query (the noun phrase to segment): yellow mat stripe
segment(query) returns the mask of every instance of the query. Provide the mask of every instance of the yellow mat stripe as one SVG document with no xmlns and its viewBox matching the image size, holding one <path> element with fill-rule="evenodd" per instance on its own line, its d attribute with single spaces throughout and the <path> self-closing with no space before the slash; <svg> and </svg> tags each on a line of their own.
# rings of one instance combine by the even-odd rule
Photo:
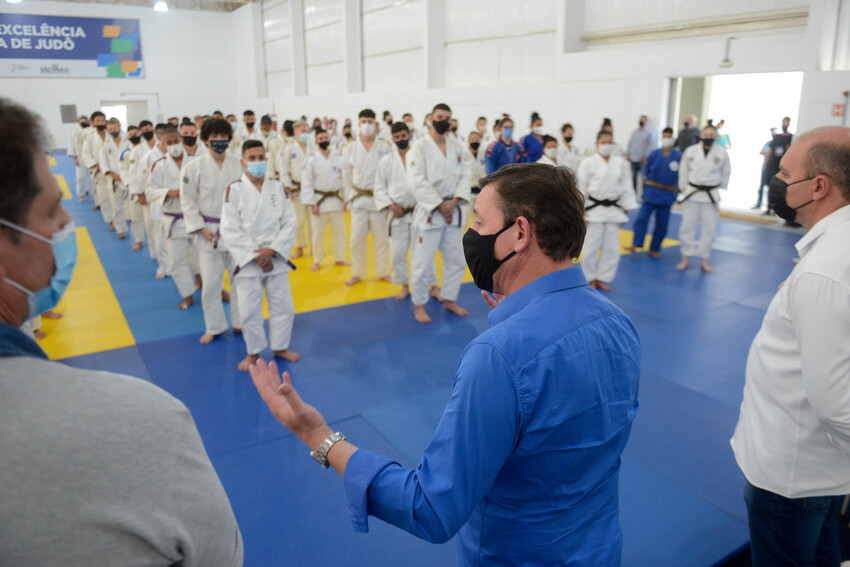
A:
<svg viewBox="0 0 850 567">
<path fill-rule="evenodd" d="M 53 155 L 50 155 L 49 160 L 49 164 L 51 167 L 55 167 L 58 165 L 57 161 Z"/>
<path fill-rule="evenodd" d="M 78 227 L 76 231 L 78 250 L 78 257 L 75 270 L 68 288 L 55 311 L 63 314 L 63 318 L 56 320 L 42 318 L 42 329 L 48 336 L 38 342 L 51 359 L 59 359 L 126 347 L 134 345 L 135 341 L 95 249 L 86 227 Z"/>
<path fill-rule="evenodd" d="M 62 199 L 64 200 L 73 198 L 68 185 L 64 177 L 64 175 L 60 174 L 54 174 L 59 186 L 62 193 Z"/>
</svg>

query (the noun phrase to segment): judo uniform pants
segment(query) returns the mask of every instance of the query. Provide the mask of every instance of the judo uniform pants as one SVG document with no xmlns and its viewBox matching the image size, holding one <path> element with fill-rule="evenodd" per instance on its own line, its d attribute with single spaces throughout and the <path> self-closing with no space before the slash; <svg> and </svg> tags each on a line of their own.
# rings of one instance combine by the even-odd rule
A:
<svg viewBox="0 0 850 567">
<path fill-rule="evenodd" d="M 134 195 L 129 195 L 125 201 L 125 218 L 130 219 L 130 228 L 135 243 L 142 243 L 145 239 L 146 225 L 146 221 L 144 213 L 145 206 L 138 203 L 138 196 Z"/>
<path fill-rule="evenodd" d="M 195 288 L 193 272 L 190 266 L 190 256 L 191 242 L 183 226 L 183 221 L 179 220 L 172 225 L 172 219 L 166 216 L 163 220 L 163 235 L 166 239 L 165 243 L 168 257 L 168 264 L 166 271 L 172 278 L 181 297 L 186 298 L 194 294 Z M 172 234 L 168 236 L 170 228 Z"/>
<path fill-rule="evenodd" d="M 127 224 L 125 214 L 125 189 L 123 183 L 119 182 L 114 182 L 110 180 L 109 190 L 109 194 L 112 211 L 112 222 L 115 229 L 116 233 L 127 233 Z"/>
<path fill-rule="evenodd" d="M 412 240 L 412 225 L 410 221 L 410 215 L 400 218 L 391 218 L 390 245 L 390 256 L 392 280 L 393 284 L 401 286 L 409 284 L 408 267 L 408 254 Z M 437 286 L 436 271 L 436 264 L 432 262 L 430 271 L 425 277 L 428 287 Z"/>
<path fill-rule="evenodd" d="M 225 270 L 232 274 L 233 268 L 230 256 L 225 250 L 213 249 L 207 244 L 199 242 L 202 236 L 196 236 L 196 248 L 199 261 L 200 272 L 203 282 L 201 298 L 204 316 L 205 332 L 212 335 L 218 335 L 226 331 L 229 327 L 225 314 L 222 297 Z M 241 322 L 238 300 L 238 293 L 231 279 L 231 320 L 234 327 L 241 327 Z"/>
<path fill-rule="evenodd" d="M 708 259 L 715 239 L 719 213 L 712 203 L 694 202 L 690 200 L 682 203 L 682 219 L 679 232 L 679 238 L 682 242 L 682 253 L 684 257 L 696 256 L 703 259 Z M 698 229 L 700 233 L 698 240 L 697 235 Z"/>
<path fill-rule="evenodd" d="M 613 222 L 588 222 L 586 234 L 582 251 L 582 258 L 580 264 L 588 282 L 598 280 L 609 283 L 614 280 L 620 259 L 619 223 Z"/>
<path fill-rule="evenodd" d="M 82 197 L 88 195 L 92 192 L 92 180 L 86 167 L 82 164 L 75 166 L 76 172 L 76 192 L 78 197 Z M 82 161 L 80 157 L 79 159 L 80 163 Z"/>
<path fill-rule="evenodd" d="M 112 223 L 113 214 L 111 201 L 112 179 L 96 171 L 93 179 L 94 191 L 94 201 L 100 208 L 104 222 L 107 224 Z"/>
<path fill-rule="evenodd" d="M 307 233 L 307 215 L 311 214 L 310 209 L 301 204 L 300 191 L 292 193 L 292 201 L 296 216 L 296 226 L 295 239 L 293 245 L 296 248 L 305 248 L 308 242 Z"/>
<path fill-rule="evenodd" d="M 343 213 L 342 211 L 337 211 L 325 212 L 315 216 L 310 210 L 311 234 L 311 251 L 314 263 L 319 264 L 324 260 L 324 235 L 327 227 L 330 225 L 333 237 L 333 253 L 335 262 L 345 262 L 345 246 L 347 238 L 346 228 Z"/>
<path fill-rule="evenodd" d="M 237 275 L 234 281 L 239 303 L 239 312 L 241 316 L 243 336 L 248 354 L 258 354 L 268 346 L 264 328 L 262 310 L 263 290 L 265 289 L 270 314 L 269 329 L 271 348 L 276 351 L 289 349 L 294 319 L 294 304 L 290 288 L 288 271 L 279 274 L 257 277 Z"/>
<path fill-rule="evenodd" d="M 367 240 L 368 232 L 371 231 L 374 245 L 374 254 L 375 274 L 377 278 L 383 278 L 389 276 L 389 242 L 388 233 L 389 229 L 385 213 L 376 212 L 354 208 L 351 212 L 351 229 L 350 250 L 352 262 L 352 277 L 366 278 L 368 272 L 367 267 Z"/>
<path fill-rule="evenodd" d="M 655 222 L 650 250 L 654 252 L 659 252 L 664 238 L 667 232 L 671 207 L 668 205 L 655 205 L 644 201 L 642 204 L 634 224 L 634 230 L 633 247 L 644 248 L 645 237 L 651 215 L 655 213 Z"/>
<path fill-rule="evenodd" d="M 443 226 L 426 230 L 414 228 L 412 232 L 413 240 L 411 251 L 411 292 L 413 304 L 417 306 L 425 305 L 429 299 L 429 284 L 435 280 L 434 268 L 435 252 L 440 251 L 443 264 L 443 276 L 440 294 L 447 301 L 455 302 L 458 296 L 466 266 L 462 243 L 462 228 L 455 226 Z"/>
</svg>

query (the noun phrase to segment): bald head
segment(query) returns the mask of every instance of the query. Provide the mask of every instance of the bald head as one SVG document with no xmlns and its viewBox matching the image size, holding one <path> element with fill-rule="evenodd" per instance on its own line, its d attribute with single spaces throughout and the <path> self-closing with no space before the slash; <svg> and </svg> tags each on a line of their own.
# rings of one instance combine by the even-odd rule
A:
<svg viewBox="0 0 850 567">
<path fill-rule="evenodd" d="M 850 201 L 850 128 L 840 126 L 818 127 L 798 137 L 797 143 L 804 154 L 804 160 L 807 176 L 822 175 L 828 176 L 840 190 L 845 200 Z"/>
<path fill-rule="evenodd" d="M 690 127 L 692 127 L 696 126 L 698 119 L 696 115 L 692 114 L 686 117 L 686 121 L 687 121 Z"/>
</svg>

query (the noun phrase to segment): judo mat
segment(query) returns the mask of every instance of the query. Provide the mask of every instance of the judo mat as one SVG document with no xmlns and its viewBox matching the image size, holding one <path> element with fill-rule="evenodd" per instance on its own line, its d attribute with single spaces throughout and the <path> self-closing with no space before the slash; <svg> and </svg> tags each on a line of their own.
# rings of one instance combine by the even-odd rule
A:
<svg viewBox="0 0 850 567">
<path fill-rule="evenodd" d="M 191 411 L 211 459 L 228 494 L 245 541 L 245 565 L 435 566 L 455 564 L 455 543 L 432 545 L 374 519 L 369 534 L 355 533 L 350 527 L 341 478 L 316 466 L 305 447 L 274 420 L 254 390 L 249 376 L 235 368 L 245 352 L 242 338 L 229 332 L 207 345 L 197 343 L 204 327 L 199 292 L 189 311 L 176 310 L 180 298 L 171 279 L 157 280 L 147 250 L 130 252 L 131 237 L 119 242 L 87 199 L 83 205 L 71 197 L 63 202 L 77 223 L 80 255 L 73 282 L 58 309 L 65 318 L 43 321 L 48 336 L 41 343 L 50 356 L 73 366 L 124 373 L 155 383 L 183 401 Z M 639 412 L 622 463 L 620 490 L 625 566 L 716 566 L 746 547 L 748 541 L 742 479 L 728 442 L 736 422 L 742 393 L 747 352 L 774 291 L 792 269 L 798 235 L 740 223 L 721 221 L 712 258 L 715 273 L 703 274 L 696 265 L 684 273 L 673 269 L 680 258 L 676 241 L 668 240 L 659 260 L 642 253 L 623 255 L 610 298 L 631 316 L 641 336 L 643 355 Z M 426 306 L 435 322 L 423 326 L 412 320 L 412 304 L 391 298 L 399 288 L 370 278 L 364 285 L 344 287 L 350 268 L 325 267 L 319 273 L 307 271 L 311 258 L 300 259 L 291 280 L 297 312 L 291 348 L 304 355 L 300 363 L 280 365 L 291 372 L 302 397 L 319 408 L 332 428 L 343 431 L 353 443 L 415 467 L 449 396 L 452 377 L 465 345 L 488 326 L 487 309 L 473 283 L 464 283 L 458 303 L 471 311 L 468 317 L 458 319 L 434 300 Z M 75 176 L 72 161 L 58 152 L 52 169 L 72 195 Z M 669 234 L 676 237 L 680 215 L 673 214 Z M 628 225 L 622 232 L 622 244 L 631 243 Z"/>
</svg>

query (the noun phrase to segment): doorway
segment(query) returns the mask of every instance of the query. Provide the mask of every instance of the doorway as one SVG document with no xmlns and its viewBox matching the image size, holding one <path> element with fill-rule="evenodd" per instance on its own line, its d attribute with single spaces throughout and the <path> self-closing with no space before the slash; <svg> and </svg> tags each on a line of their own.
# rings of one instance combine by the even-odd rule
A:
<svg viewBox="0 0 850 567">
<path fill-rule="evenodd" d="M 125 131 L 128 124 L 133 124 L 137 125 L 141 120 L 149 120 L 148 107 L 147 101 L 141 100 L 121 100 L 117 101 L 102 101 L 100 110 L 106 114 L 107 118 L 114 117 L 120 120 L 122 128 Z"/>
</svg>

